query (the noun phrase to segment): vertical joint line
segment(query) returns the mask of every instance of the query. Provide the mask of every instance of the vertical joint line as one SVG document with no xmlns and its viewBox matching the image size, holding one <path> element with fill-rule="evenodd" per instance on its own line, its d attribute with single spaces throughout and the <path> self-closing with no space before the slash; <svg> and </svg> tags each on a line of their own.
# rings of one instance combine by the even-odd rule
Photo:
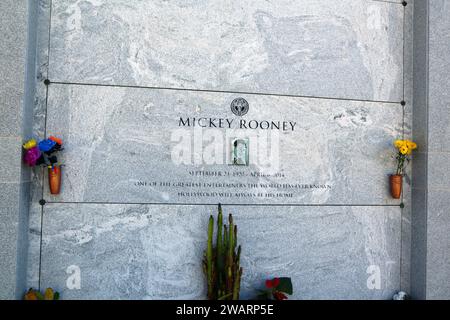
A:
<svg viewBox="0 0 450 320">
<path fill-rule="evenodd" d="M 430 118 L 429 114 L 430 88 L 429 84 L 430 82 L 430 22 L 430 2 L 428 0 L 425 4 L 426 8 L 426 50 L 425 54 L 426 64 L 426 72 L 425 99 L 426 121 L 425 128 L 426 126 L 425 141 L 426 145 L 425 168 L 425 179 L 426 183 L 425 190 L 425 216 L 426 222 L 424 226 L 426 236 L 428 233 L 428 202 L 429 198 L 428 187 L 428 179 L 429 171 L 428 167 L 429 159 L 429 122 Z M 426 249 L 425 254 L 425 263 L 428 263 L 428 252 Z M 427 269 L 425 266 L 424 275 L 425 279 L 427 279 Z M 428 239 L 425 235 L 425 238 L 425 247 L 427 247 Z M 426 287 L 426 282 L 425 285 L 425 299 L 427 298 Z"/>
<path fill-rule="evenodd" d="M 407 6 L 403 5 L 403 13 L 402 36 L 402 96 L 402 101 L 406 102 L 405 91 L 406 82 L 405 69 L 406 65 L 405 62 L 406 58 L 405 45 L 406 35 L 405 37 L 406 29 L 406 7 Z M 399 255 L 400 253 L 399 261 L 400 265 L 399 266 L 399 284 L 402 288 L 402 275 L 404 271 L 403 268 L 403 243 L 404 239 L 403 232 L 403 227 L 404 205 L 400 205 L 400 250 Z M 405 122 L 406 118 L 405 113 L 406 103 L 403 103 L 402 104 L 402 139 L 405 140 Z M 404 194 L 402 191 L 401 199 L 401 203 L 404 204 Z"/>
<path fill-rule="evenodd" d="M 43 235 L 44 208 L 43 204 L 41 207 L 40 236 L 39 253 L 38 289 L 40 292 L 42 283 L 42 257 Z M 49 79 L 50 58 L 51 38 L 52 11 L 53 0 L 50 0 L 49 5 L 49 15 L 48 20 L 49 18 L 48 38 L 47 57 L 47 75 L 46 79 Z M 45 111 L 44 124 L 44 139 L 47 135 L 47 125 L 48 107 L 49 85 L 46 85 Z M 45 172 L 45 168 L 42 168 L 42 173 L 41 180 L 42 184 L 41 191 L 41 199 L 44 199 Z"/>
<path fill-rule="evenodd" d="M 47 61 L 47 75 L 46 79 L 50 79 L 49 76 L 49 68 L 50 60 L 51 42 L 51 37 L 52 19 L 52 8 L 53 2 L 54 1 L 50 0 L 49 5 L 49 19 L 48 36 Z"/>
<path fill-rule="evenodd" d="M 43 234 L 43 226 L 44 210 L 44 206 L 41 206 L 41 212 L 40 231 L 40 235 L 39 254 L 39 258 L 38 277 L 38 289 L 40 292 L 41 288 L 41 279 L 42 261 L 42 252 Z"/>
</svg>

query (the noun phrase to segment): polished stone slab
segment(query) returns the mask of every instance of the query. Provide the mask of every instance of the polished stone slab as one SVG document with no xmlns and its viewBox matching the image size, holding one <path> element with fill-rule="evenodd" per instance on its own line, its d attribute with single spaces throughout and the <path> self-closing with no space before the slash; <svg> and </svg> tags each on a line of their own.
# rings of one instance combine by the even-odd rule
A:
<svg viewBox="0 0 450 320">
<path fill-rule="evenodd" d="M 421 212 L 427 216 L 425 237 L 426 253 L 421 258 L 426 261 L 426 298 L 432 300 L 443 300 L 450 299 L 449 271 L 447 267 L 450 261 L 450 255 L 449 251 L 450 239 L 448 232 L 450 225 L 448 210 L 450 190 L 449 175 L 450 148 L 447 143 L 450 136 L 449 124 L 450 94 L 446 89 L 446 85 L 450 79 L 450 57 L 448 51 L 450 24 L 447 17 L 450 13 L 450 5 L 448 1 L 439 0 L 428 3 L 428 39 L 426 51 L 428 66 L 427 75 L 426 107 L 427 113 L 425 129 L 427 134 L 426 184 L 424 186 L 427 190 L 426 198 L 427 202 L 426 211 Z M 423 104 L 416 106 L 423 109 Z"/>
<path fill-rule="evenodd" d="M 450 3 L 440 0 L 430 3 L 430 12 L 429 21 L 431 30 L 429 42 L 429 89 L 430 93 L 429 98 L 429 122 L 430 126 L 429 133 L 429 151 L 436 152 L 449 152 L 448 142 L 450 138 L 450 131 L 449 127 L 450 117 L 450 95 L 445 85 L 450 81 L 450 76 L 447 68 L 450 64 L 450 55 L 442 53 L 448 51 L 448 44 L 450 40 L 450 23 L 446 21 L 447 14 L 450 12 Z"/>
<path fill-rule="evenodd" d="M 52 81 L 102 84 L 129 85 L 227 91 L 271 93 L 294 95 L 396 101 L 402 100 L 403 76 L 403 6 L 387 1 L 348 0 L 338 1 L 303 0 L 299 5 L 298 0 L 252 0 L 243 2 L 194 0 L 190 1 L 66 0 L 54 0 L 52 10 L 50 64 L 49 76 Z"/>
<path fill-rule="evenodd" d="M 448 231 L 450 220 L 448 213 L 448 209 L 450 204 L 450 191 L 448 190 L 433 190 L 428 196 L 428 203 L 429 211 L 427 226 L 429 230 L 433 230 L 428 233 L 427 244 L 427 281 L 428 291 L 426 297 L 431 300 L 441 300 L 449 297 L 450 288 L 450 284 L 447 280 L 450 276 L 450 272 L 447 267 L 450 262 L 450 257 L 447 250 L 450 246 L 450 237 Z"/>
<path fill-rule="evenodd" d="M 21 145 L 23 139 L 19 136 L 0 137 L 0 183 L 7 183 L 12 184 L 21 182 L 21 168 L 20 164 L 22 159 Z M 2 110 L 2 114 L 4 113 Z"/>
<path fill-rule="evenodd" d="M 36 1 L 23 1 L 5 0 L 0 2 L 0 76 L 1 80 L 0 93 L 0 233 L 0 300 L 20 299 L 25 289 L 26 276 L 27 234 L 28 193 L 29 171 L 22 163 L 22 142 L 31 136 L 31 111 L 34 88 L 33 78 L 34 54 L 36 50 L 34 28 L 36 19 L 35 12 Z"/>
<path fill-rule="evenodd" d="M 16 1 L 10 0 L 5 0 L 0 2 L 0 32 L 2 36 L 0 44 L 0 73 L 2 81 L 0 88 L 0 104 L 1 108 L 0 127 L 0 137 L 20 137 L 17 128 L 21 127 L 24 115 L 21 108 L 24 102 L 24 98 L 25 94 L 24 90 L 25 76 L 24 67 L 27 57 L 24 48 L 27 42 L 27 25 L 26 21 L 28 12 L 25 4 L 16 4 Z"/>
<path fill-rule="evenodd" d="M 1 252 L 0 267 L 1 272 L 0 275 L 0 282 L 2 286 L 0 293 L 0 297 L 2 300 L 18 298 L 18 294 L 16 286 L 17 270 L 17 257 L 18 229 L 18 211 L 13 207 L 6 207 L 0 206 L 0 240 L 3 245 Z M 4 185 L 0 183 L 0 186 L 3 190 Z"/>
<path fill-rule="evenodd" d="M 41 227 L 43 226 L 42 215 L 42 207 L 37 201 L 33 201 L 30 205 L 29 212 L 27 237 L 28 243 L 26 279 L 26 288 L 39 288 L 40 284 L 40 274 L 41 252 Z"/>
<path fill-rule="evenodd" d="M 388 195 L 388 175 L 395 169 L 392 141 L 401 136 L 403 116 L 401 105 L 335 100 L 253 95 L 242 95 L 249 102 L 249 112 L 243 117 L 234 116 L 229 105 L 237 96 L 233 94 L 166 90 L 52 84 L 49 88 L 47 119 L 47 134 L 61 136 L 66 147 L 60 158 L 64 164 L 62 193 L 55 197 L 50 197 L 46 182 L 44 196 L 47 200 L 61 202 L 178 203 L 197 203 L 310 204 L 399 204 Z M 250 138 L 250 166 L 234 166 L 229 163 L 229 151 L 233 137 Z M 193 119 L 207 119 L 222 119 L 223 128 L 193 128 Z M 280 130 L 252 129 L 252 120 L 260 123 L 281 121 Z M 241 121 L 246 121 L 247 129 L 240 127 Z M 189 118 L 191 127 L 185 126 Z M 204 120 L 200 124 L 211 124 Z"/>
<path fill-rule="evenodd" d="M 205 299 L 205 285 L 201 262 L 206 242 L 208 216 L 216 212 L 215 206 L 118 205 L 67 204 L 46 204 L 44 214 L 41 281 L 43 287 L 51 286 L 62 293 L 62 299 Z M 238 229 L 238 239 L 243 248 L 241 259 L 244 271 L 241 293 L 243 299 L 252 298 L 267 277 L 282 276 L 292 277 L 295 293 L 292 299 L 390 299 L 400 284 L 400 209 L 391 207 L 286 207 L 275 210 L 269 207 L 224 206 L 225 213 L 233 213 Z M 375 273 L 379 276 L 379 287 L 370 289 L 367 285 L 369 277 Z M 74 273 L 79 274 L 79 289 L 74 288 Z"/>
</svg>

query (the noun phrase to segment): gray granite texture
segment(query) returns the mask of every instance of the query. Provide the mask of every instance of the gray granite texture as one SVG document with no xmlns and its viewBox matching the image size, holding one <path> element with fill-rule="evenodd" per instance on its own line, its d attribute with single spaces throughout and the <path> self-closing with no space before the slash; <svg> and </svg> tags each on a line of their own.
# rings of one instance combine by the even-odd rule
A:
<svg viewBox="0 0 450 320">
<path fill-rule="evenodd" d="M 450 93 L 445 84 L 450 83 L 450 54 L 442 54 L 448 51 L 448 46 L 450 42 L 450 23 L 447 16 L 450 12 L 450 2 L 442 0 L 430 1 L 429 24 L 430 24 L 429 45 L 429 119 L 430 123 L 429 140 L 429 151 L 434 152 L 450 152 L 450 148 L 447 144 L 450 139 Z"/>
<path fill-rule="evenodd" d="M 52 286 L 61 292 L 64 299 L 203 299 L 205 294 L 204 278 L 201 267 L 201 262 L 206 243 L 208 215 L 217 213 L 214 206 L 97 205 L 87 204 L 49 204 L 45 206 L 42 255 L 42 287 Z M 289 207 L 281 209 L 254 207 L 224 206 L 224 212 L 233 213 L 239 229 L 238 238 L 243 248 L 241 261 L 244 271 L 242 287 L 242 298 L 252 298 L 268 277 L 279 276 L 292 276 L 295 299 L 389 299 L 399 286 L 400 268 L 398 258 L 400 254 L 400 209 L 388 207 Z M 369 265 L 380 269 L 380 289 L 369 289 L 367 285 Z M 80 289 L 71 289 L 71 276 L 76 267 L 80 272 Z"/>
<path fill-rule="evenodd" d="M 426 257 L 427 269 L 427 280 L 426 295 L 427 299 L 450 299 L 450 271 L 448 267 L 450 260 L 450 237 L 448 233 L 450 226 L 449 210 L 450 206 L 450 176 L 449 172 L 450 148 L 447 143 L 450 136 L 449 124 L 450 96 L 446 85 L 450 80 L 450 58 L 448 51 L 450 36 L 450 23 L 448 19 L 450 12 L 450 2 L 441 0 L 429 1 L 428 24 L 429 35 L 428 58 L 429 63 L 428 78 L 428 137 L 427 182 L 427 253 Z"/>
<path fill-rule="evenodd" d="M 450 246 L 450 239 L 448 232 L 450 225 L 449 211 L 450 205 L 450 190 L 440 190 L 434 189 L 428 193 L 428 199 L 427 244 L 427 251 L 426 255 L 427 259 L 427 284 L 426 299 L 432 299 L 443 300 L 450 299 L 450 272 L 448 267 L 450 263 L 450 256 L 449 252 Z"/>
<path fill-rule="evenodd" d="M 15 5 L 15 0 L 6 0 L 0 2 L 0 33 L 2 36 L 0 44 L 0 73 L 2 77 L 2 86 L 0 86 L 0 104 L 1 108 L 0 127 L 0 137 L 7 137 L 11 136 L 20 137 L 21 133 L 18 130 L 22 125 L 24 94 L 25 72 L 24 67 L 26 60 L 27 24 L 28 5 L 22 4 Z"/>
<path fill-rule="evenodd" d="M 255 0 L 243 2 L 194 0 L 190 1 L 66 0 L 53 0 L 49 78 L 53 81 L 85 83 L 237 91 L 395 101 L 402 101 L 403 73 L 403 7 L 396 3 L 361 0 L 326 1 L 304 0 L 300 6 L 297 0 L 279 0 L 275 1 Z"/>
<path fill-rule="evenodd" d="M 64 184 L 61 195 L 47 198 L 51 201 L 81 202 L 160 203 L 246 203 L 272 204 L 276 203 L 305 204 L 399 204 L 388 195 L 388 176 L 394 168 L 392 141 L 402 135 L 403 112 L 400 105 L 363 102 L 252 95 L 244 95 L 251 107 L 249 112 L 242 118 L 234 116 L 230 110 L 230 102 L 237 96 L 233 94 L 135 88 L 119 88 L 53 84 L 49 87 L 47 133 L 62 137 L 65 143 L 65 149 L 62 155 Z M 179 127 L 179 117 L 232 119 L 235 125 L 243 119 L 249 121 L 277 120 L 296 122 L 295 131 L 284 132 L 263 130 L 225 129 L 202 129 L 203 139 L 195 139 L 197 133 L 194 128 Z M 226 162 L 229 137 L 256 135 L 259 139 L 250 150 L 251 165 L 247 167 L 231 166 Z M 180 140 L 182 145 L 192 145 L 186 161 L 180 164 L 173 155 L 180 146 Z M 214 172 L 226 172 L 230 174 L 221 177 L 192 174 L 191 171 Z M 235 183 L 231 186 L 188 186 L 187 183 L 216 183 Z M 211 146 L 217 151 L 217 162 L 209 163 L 206 157 Z M 323 188 L 283 187 L 284 183 L 327 186 Z M 266 197 L 276 193 L 293 194 L 292 197 Z M 212 130 L 218 134 L 213 142 L 207 143 Z M 268 177 L 250 176 L 253 172 L 272 175 Z M 172 183 L 171 187 L 159 186 L 162 182 Z M 272 145 L 267 150 L 262 147 L 266 142 Z M 270 154 L 270 163 L 266 163 L 266 154 Z M 276 173 L 283 173 L 286 177 L 276 177 Z M 173 186 L 177 183 L 185 183 L 185 186 Z M 199 141 L 204 141 L 203 147 L 199 147 Z M 263 197 L 252 196 L 262 192 Z M 247 184 L 258 184 L 254 188 Z M 149 185 L 141 186 L 142 181 Z M 235 185 L 245 183 L 242 187 Z"/>
<path fill-rule="evenodd" d="M 16 259 L 17 253 L 18 231 L 18 210 L 15 208 L 10 208 L 0 207 L 0 240 L 3 246 L 0 252 L 1 253 L 0 266 L 1 273 L 0 278 L 0 283 L 2 287 L 0 290 L 0 300 L 13 299 L 16 297 L 16 289 L 17 263 Z"/>
<path fill-rule="evenodd" d="M 448 181 L 450 150 L 447 143 L 449 133 L 448 126 L 450 97 L 444 85 L 450 80 L 449 60 L 447 52 L 450 29 L 450 24 L 447 18 L 450 13 L 450 4 L 446 1 L 415 1 L 414 52 L 414 111 L 413 122 L 415 139 L 422 147 L 414 159 L 413 207 L 412 222 L 411 263 L 411 291 L 414 298 L 421 299 L 450 299 L 450 289 L 449 285 L 450 273 L 447 266 L 450 260 L 449 250 L 450 246 L 450 239 L 448 232 L 450 221 L 448 213 L 450 205 L 450 185 Z"/>
<path fill-rule="evenodd" d="M 20 183 L 21 179 L 21 167 L 20 165 L 22 156 L 21 152 L 21 148 L 22 138 L 17 136 L 13 136 L 11 137 L 0 137 L 0 164 L 1 162 L 0 171 L 0 183 L 9 183 L 11 184 Z"/>
<path fill-rule="evenodd" d="M 34 27 L 36 16 L 34 1 L 22 1 L 6 0 L 0 2 L 0 77 L 1 81 L 0 92 L 0 233 L 1 240 L 0 255 L 0 299 L 11 299 L 20 298 L 25 290 L 27 246 L 27 225 L 29 198 L 29 170 L 22 163 L 22 142 L 31 136 L 31 125 L 34 91 L 34 52 L 36 48 Z"/>
</svg>

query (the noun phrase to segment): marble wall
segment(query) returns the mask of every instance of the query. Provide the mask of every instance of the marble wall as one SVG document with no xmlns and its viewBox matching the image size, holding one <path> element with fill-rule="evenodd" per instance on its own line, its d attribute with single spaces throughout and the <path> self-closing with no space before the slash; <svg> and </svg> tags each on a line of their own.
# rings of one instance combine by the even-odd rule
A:
<svg viewBox="0 0 450 320">
<path fill-rule="evenodd" d="M 61 135 L 65 143 L 62 194 L 50 197 L 42 171 L 35 170 L 30 219 L 30 245 L 28 279 L 29 286 L 51 286 L 62 292 L 63 298 L 168 299 L 178 298 L 201 299 L 205 293 L 201 264 L 208 216 L 214 213 L 216 202 L 228 203 L 224 210 L 234 214 L 239 230 L 244 271 L 242 296 L 250 299 L 266 277 L 289 276 L 293 278 L 296 299 L 389 299 L 395 291 L 408 286 L 409 261 L 407 257 L 410 197 L 407 178 L 403 200 L 395 201 L 388 196 L 387 176 L 394 170 L 392 139 L 411 135 L 410 57 L 412 8 L 395 1 L 346 0 L 342 1 L 285 0 L 277 1 L 209 1 L 41 0 L 39 10 L 38 80 L 35 113 L 35 136 Z M 180 178 L 186 169 L 171 163 L 169 156 L 171 120 L 186 113 L 227 116 L 230 100 L 243 96 L 250 102 L 249 118 L 295 118 L 299 129 L 293 134 L 280 136 L 282 169 L 295 181 L 330 184 L 331 190 L 298 193 L 294 200 L 277 199 L 273 201 L 207 199 L 181 200 L 169 192 L 137 189 L 132 184 L 139 179 Z M 77 289 L 69 284 L 73 270 L 80 270 L 81 288 Z M 374 271 L 379 277 L 379 287 L 367 282 Z M 220 168 L 203 164 L 197 167 L 203 170 Z M 39 205 L 39 199 L 46 199 L 46 205 Z M 49 79 L 52 84 L 45 86 L 43 79 Z"/>
<path fill-rule="evenodd" d="M 57 1 L 53 3 L 49 74 L 51 80 L 85 83 L 236 91 L 396 101 L 402 100 L 403 9 L 400 5 L 364 0 L 327 1 L 303 0 L 300 5 L 297 0 L 264 1 L 253 0 L 240 3 L 233 1 L 127 1 L 123 0 L 103 1 Z"/>
<path fill-rule="evenodd" d="M 201 269 L 201 260 L 206 240 L 205 223 L 216 210 L 215 206 L 117 205 L 108 204 L 46 204 L 44 216 L 42 259 L 42 285 L 57 285 L 67 299 L 204 299 L 205 285 Z M 270 207 L 225 206 L 223 211 L 233 213 L 239 229 L 238 238 L 242 246 L 242 266 L 244 270 L 242 290 L 243 299 L 255 297 L 265 278 L 275 274 L 293 277 L 296 299 L 386 299 L 398 288 L 400 278 L 398 263 L 400 236 L 399 208 L 392 207 L 288 207 L 281 210 Z M 366 268 L 371 265 L 380 266 L 381 275 L 381 290 L 368 290 Z M 68 290 L 65 284 L 71 273 L 66 269 L 73 265 L 81 269 L 81 290 Z"/>
</svg>

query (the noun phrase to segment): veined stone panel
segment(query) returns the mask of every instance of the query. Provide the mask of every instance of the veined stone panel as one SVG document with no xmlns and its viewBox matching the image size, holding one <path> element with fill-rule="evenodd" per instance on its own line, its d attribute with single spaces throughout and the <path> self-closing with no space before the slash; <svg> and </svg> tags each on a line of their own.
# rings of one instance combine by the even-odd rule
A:
<svg viewBox="0 0 450 320">
<path fill-rule="evenodd" d="M 118 0 L 53 0 L 50 50 L 49 77 L 52 81 L 103 84 L 131 85 L 224 91 L 255 92 L 297 95 L 335 97 L 369 100 L 398 101 L 403 100 L 403 8 L 400 4 L 386 1 L 350 0 L 302 0 L 278 0 L 274 1 L 258 0 L 237 1 L 227 0 L 164 0 L 142 1 Z"/>
<path fill-rule="evenodd" d="M 52 287 L 61 292 L 64 299 L 203 299 L 205 295 L 205 284 L 201 263 L 206 241 L 208 217 L 216 212 L 216 206 L 111 205 L 72 204 L 46 204 L 44 211 L 41 280 L 41 287 Z M 225 213 L 233 213 L 239 229 L 238 238 L 242 248 L 241 262 L 244 270 L 241 292 L 242 298 L 253 298 L 267 277 L 282 276 L 293 277 L 294 299 L 390 299 L 400 286 L 400 229 L 401 209 L 394 207 L 287 207 L 274 209 L 269 207 L 224 206 Z M 76 289 L 74 278 L 79 275 L 81 289 Z M 368 278 L 375 274 L 375 283 Z"/>
<path fill-rule="evenodd" d="M 399 204 L 389 196 L 388 175 L 396 168 L 392 153 L 392 141 L 401 136 L 403 115 L 401 106 L 397 104 L 256 95 L 241 95 L 249 104 L 248 113 L 240 117 L 232 113 L 230 103 L 237 98 L 236 94 L 138 88 L 126 88 L 52 84 L 49 88 L 47 119 L 47 134 L 62 137 L 66 147 L 60 158 L 64 164 L 62 193 L 56 197 L 48 197 L 49 201 L 83 202 L 202 204 L 218 203 L 235 204 Z M 230 165 L 230 151 L 235 137 L 249 142 L 249 166 Z"/>
</svg>

